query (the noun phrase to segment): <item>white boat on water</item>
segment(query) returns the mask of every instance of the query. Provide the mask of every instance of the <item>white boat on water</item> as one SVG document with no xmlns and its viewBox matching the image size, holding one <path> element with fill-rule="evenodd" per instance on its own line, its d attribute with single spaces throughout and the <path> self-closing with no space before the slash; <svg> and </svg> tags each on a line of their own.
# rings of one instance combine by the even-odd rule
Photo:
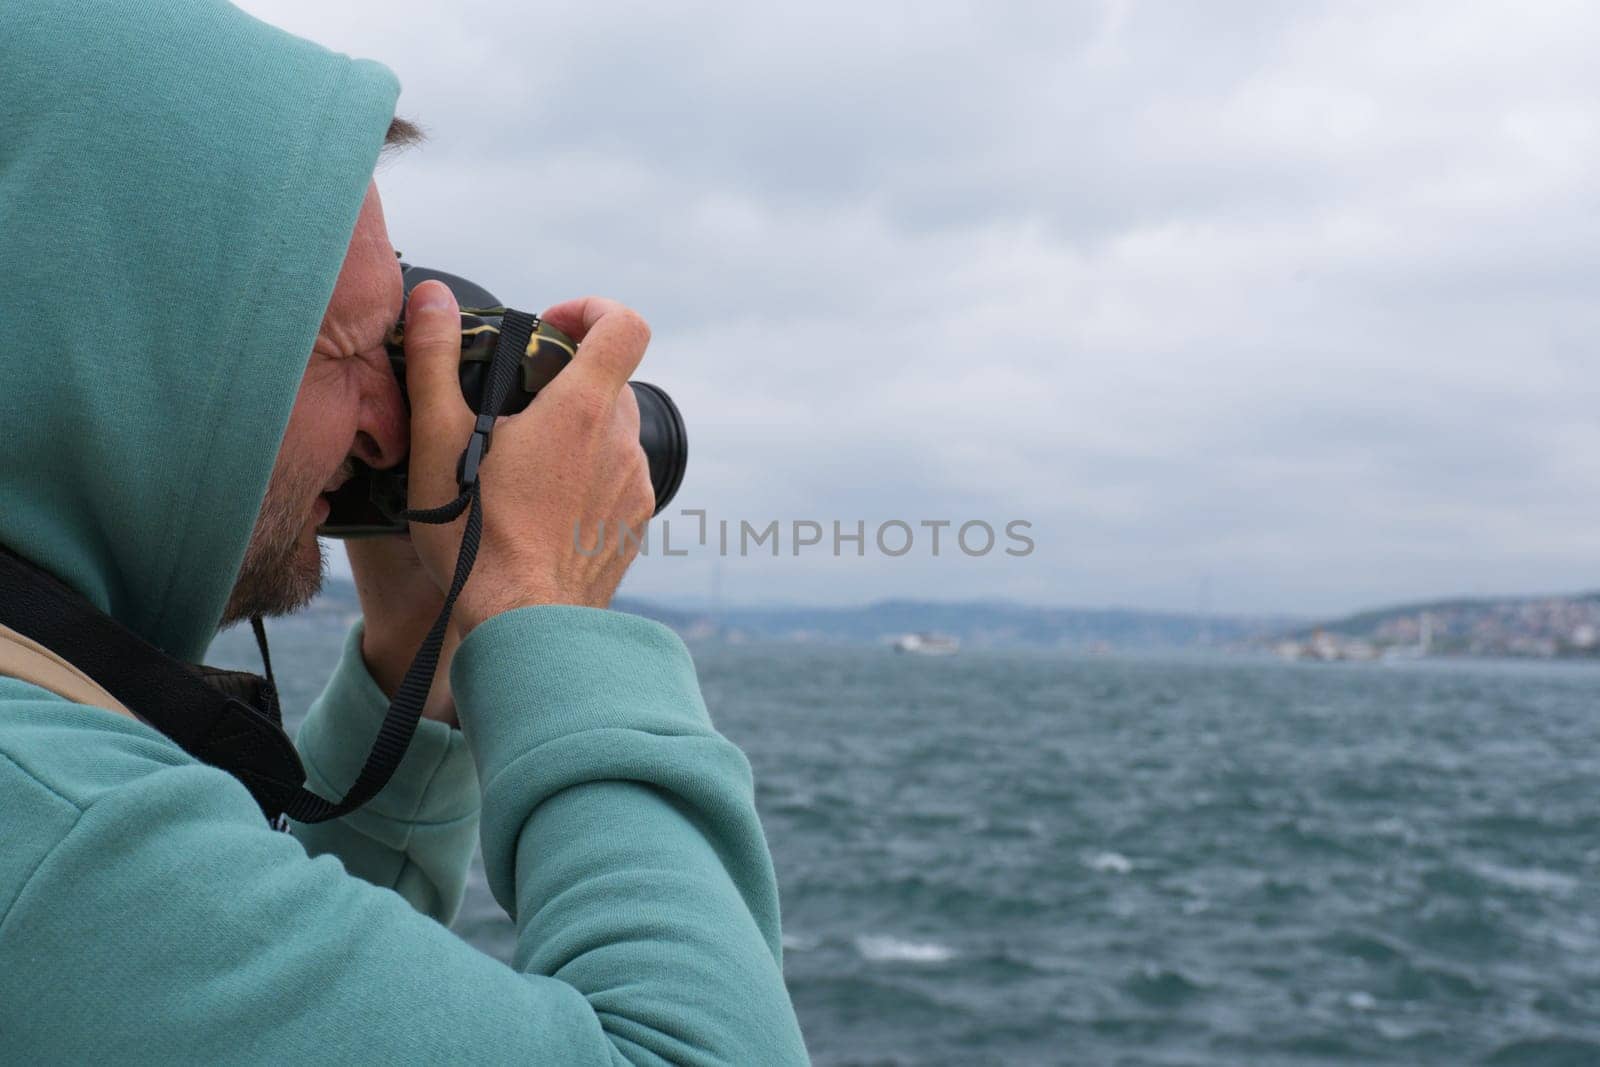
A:
<svg viewBox="0 0 1600 1067">
<path fill-rule="evenodd" d="M 933 656 L 952 655 L 958 651 L 960 644 L 959 639 L 953 636 L 927 632 L 905 634 L 895 639 L 893 646 L 896 652 Z"/>
</svg>

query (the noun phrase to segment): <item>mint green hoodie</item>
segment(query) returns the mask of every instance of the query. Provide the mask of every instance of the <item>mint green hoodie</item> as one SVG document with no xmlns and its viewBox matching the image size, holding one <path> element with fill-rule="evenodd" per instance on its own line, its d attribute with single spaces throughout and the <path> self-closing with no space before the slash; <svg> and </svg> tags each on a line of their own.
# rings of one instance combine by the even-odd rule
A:
<svg viewBox="0 0 1600 1067">
<path fill-rule="evenodd" d="M 463 729 L 425 721 L 396 778 L 368 808 L 335 823 L 274 833 L 243 786 L 138 722 L 70 702 L 18 679 L 0 678 L 0 1051 L 7 1062 L 798 1063 L 806 1056 L 782 978 L 777 893 L 744 756 L 711 727 L 685 647 L 666 629 L 630 616 L 568 606 L 507 612 L 479 626 L 461 646 L 450 671 Z M 132 630 L 181 659 L 203 656 L 219 621 L 399 91 L 385 67 L 335 54 L 262 24 L 218 0 L 0 0 L 0 543 L 53 572 Z M 337 796 L 351 783 L 386 707 L 359 654 L 359 624 L 296 740 L 315 787 Z M 490 959 L 449 933 L 479 826 L 491 889 L 518 926 L 512 966 Z"/>
</svg>

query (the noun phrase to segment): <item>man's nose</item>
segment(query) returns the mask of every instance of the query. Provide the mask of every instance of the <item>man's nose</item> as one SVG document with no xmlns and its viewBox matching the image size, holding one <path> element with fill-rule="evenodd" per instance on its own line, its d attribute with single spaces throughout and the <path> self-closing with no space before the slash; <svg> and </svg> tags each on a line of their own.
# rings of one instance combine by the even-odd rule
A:
<svg viewBox="0 0 1600 1067">
<path fill-rule="evenodd" d="M 383 366 L 384 378 L 371 391 L 362 408 L 362 416 L 357 428 L 355 455 L 370 467 L 381 470 L 392 467 L 404 460 L 409 450 L 409 418 L 401 397 L 398 385 L 384 360 Z"/>
</svg>

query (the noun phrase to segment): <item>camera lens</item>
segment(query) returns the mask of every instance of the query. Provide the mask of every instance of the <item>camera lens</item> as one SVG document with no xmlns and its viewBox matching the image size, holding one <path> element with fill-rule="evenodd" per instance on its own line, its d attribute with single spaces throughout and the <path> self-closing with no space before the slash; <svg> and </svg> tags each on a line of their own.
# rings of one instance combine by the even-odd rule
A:
<svg viewBox="0 0 1600 1067">
<path fill-rule="evenodd" d="M 630 381 L 640 412 L 640 442 L 646 454 L 656 501 L 655 514 L 659 514 L 670 502 L 680 487 L 687 465 L 687 436 L 682 416 L 667 393 L 648 382 Z"/>
</svg>

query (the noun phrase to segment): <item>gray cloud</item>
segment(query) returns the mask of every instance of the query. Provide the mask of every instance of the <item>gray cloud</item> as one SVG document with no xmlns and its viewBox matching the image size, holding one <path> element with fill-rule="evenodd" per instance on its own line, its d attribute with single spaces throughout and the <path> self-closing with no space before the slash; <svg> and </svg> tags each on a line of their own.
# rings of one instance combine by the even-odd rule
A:
<svg viewBox="0 0 1600 1067">
<path fill-rule="evenodd" d="M 1600 235 L 1598 73 L 1590 58 L 1600 15 L 1582 4 L 874 4 L 609 6 L 472 2 L 451 9 L 369 0 L 343 5 L 248 0 L 244 7 L 291 30 L 393 65 L 407 86 L 400 108 L 432 129 L 433 142 L 380 174 L 394 240 L 413 259 L 468 273 L 513 302 L 540 305 L 590 290 L 619 296 L 650 317 L 657 337 L 644 372 L 683 400 L 695 451 L 682 502 L 735 518 L 1031 518 L 1039 548 L 1026 560 L 735 560 L 723 565 L 730 599 L 859 600 L 881 595 L 1010 595 L 1045 601 L 1189 608 L 1206 580 L 1219 609 L 1332 611 L 1416 595 L 1600 586 L 1600 440 L 1592 263 Z M 650 558 L 630 576 L 630 591 L 657 596 L 704 595 L 710 562 Z"/>
</svg>

